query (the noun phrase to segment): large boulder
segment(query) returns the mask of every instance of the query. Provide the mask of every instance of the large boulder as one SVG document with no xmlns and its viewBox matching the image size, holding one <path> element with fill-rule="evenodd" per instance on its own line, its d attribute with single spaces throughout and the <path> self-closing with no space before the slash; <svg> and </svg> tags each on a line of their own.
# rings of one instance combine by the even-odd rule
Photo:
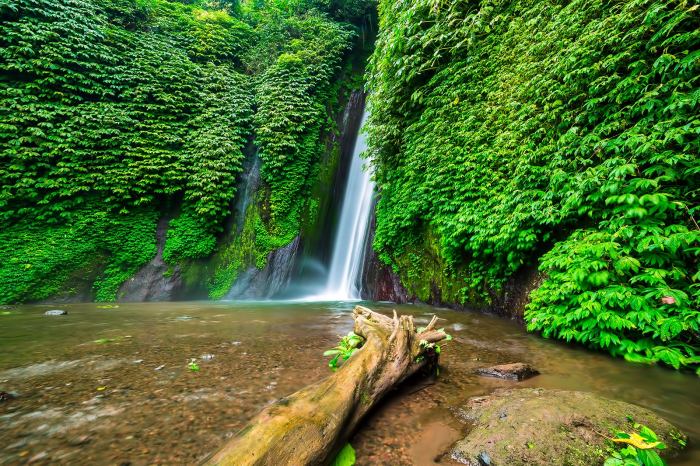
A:
<svg viewBox="0 0 700 466">
<path fill-rule="evenodd" d="M 668 448 L 660 453 L 666 458 L 674 456 L 681 448 L 677 439 L 685 437 L 677 428 L 651 411 L 632 404 L 611 400 L 583 392 L 524 388 L 526 389 L 501 389 L 488 396 L 470 398 L 466 406 L 456 411 L 459 416 L 474 426 L 466 437 L 455 444 L 449 453 L 452 460 L 473 466 L 560 465 L 576 465 L 587 466 L 601 464 L 606 456 L 607 437 L 612 437 L 615 431 L 632 431 L 634 423 L 643 424 L 655 431 Z"/>
<path fill-rule="evenodd" d="M 505 364 L 476 369 L 476 373 L 480 375 L 485 376 L 519 381 L 534 377 L 540 373 L 529 365 L 524 363 L 508 363 L 510 364 Z"/>
</svg>

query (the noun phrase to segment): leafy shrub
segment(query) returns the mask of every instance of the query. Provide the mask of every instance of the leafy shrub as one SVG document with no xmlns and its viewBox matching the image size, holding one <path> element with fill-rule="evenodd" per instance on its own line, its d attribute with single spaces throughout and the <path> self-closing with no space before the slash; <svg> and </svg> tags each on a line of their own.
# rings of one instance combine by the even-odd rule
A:
<svg viewBox="0 0 700 466">
<path fill-rule="evenodd" d="M 640 432 L 629 433 L 620 431 L 616 433 L 614 438 L 610 439 L 613 444 L 626 446 L 617 451 L 613 450 L 609 457 L 605 461 L 604 466 L 666 466 L 665 462 L 659 455 L 656 450 L 662 450 L 666 449 L 666 445 L 658 439 L 656 433 L 646 426 L 634 423 L 634 428 Z"/>
<path fill-rule="evenodd" d="M 81 219 L 69 225 L 43 225 L 26 220 L 0 230 L 0 288 L 0 302 L 11 303 L 46 299 L 63 290 L 70 291 L 74 280 L 92 276 L 97 277 L 93 289 L 97 301 L 111 301 L 115 299 L 118 287 L 154 256 L 156 251 L 155 232 L 157 214 L 147 211 L 134 212 L 129 215 L 108 216 L 91 210 L 84 210 L 75 214 Z"/>
<path fill-rule="evenodd" d="M 421 299 L 429 299 L 435 284 L 444 284 L 442 300 L 487 302 L 520 268 L 540 261 L 546 282 L 534 294 L 526 315 L 529 329 L 552 337 L 578 341 L 638 361 L 659 361 L 676 368 L 697 366 L 700 296 L 698 215 L 700 159 L 699 79 L 700 11 L 688 2 L 643 0 L 625 1 L 523 1 L 443 2 L 419 1 L 380 1 L 380 32 L 367 87 L 372 90 L 369 138 L 379 190 L 375 246 L 382 260 L 393 267 L 410 287 L 414 284 Z"/>
<path fill-rule="evenodd" d="M 205 257 L 212 253 L 216 244 L 216 237 L 202 223 L 200 219 L 189 212 L 185 212 L 178 217 L 170 221 L 167 233 L 165 246 L 163 252 L 163 258 L 166 263 L 173 264 L 186 259 L 196 259 Z"/>
<path fill-rule="evenodd" d="M 43 234 L 72 237 L 90 219 L 100 217 L 93 234 L 101 233 L 105 241 L 112 238 L 111 228 L 133 221 L 139 227 L 129 234 L 155 230 L 155 224 L 145 227 L 140 211 L 156 212 L 181 202 L 186 215 L 173 221 L 164 253 L 169 263 L 211 254 L 215 236 L 224 229 L 236 192 L 236 180 L 242 169 L 244 146 L 257 136 L 264 164 L 266 200 L 272 216 L 261 219 L 266 237 L 248 244 L 263 244 L 250 254 L 263 264 L 271 247 L 297 235 L 309 185 L 323 147 L 321 136 L 327 129 L 327 106 L 338 87 L 333 79 L 353 36 L 348 26 L 333 20 L 310 4 L 279 1 L 265 2 L 136 0 L 22 0 L 0 3 L 0 219 L 4 236 L 19 235 L 27 239 L 26 251 L 43 250 Z M 6 268 L 19 276 L 0 283 L 0 302 L 42 299 L 60 291 L 68 273 L 80 270 L 98 248 L 107 264 L 105 274 L 96 284 L 99 299 L 113 299 L 120 284 L 153 252 L 153 237 L 133 242 L 144 249 L 121 254 L 99 241 L 79 247 L 69 241 L 57 241 L 56 259 L 32 271 Z M 51 268 L 59 264 L 67 269 L 53 278 Z M 228 278 L 238 273 L 228 267 Z M 259 116 L 252 118 L 257 103 Z"/>
<path fill-rule="evenodd" d="M 361 348 L 365 340 L 360 336 L 351 331 L 347 335 L 342 337 L 337 345 L 333 348 L 324 352 L 323 356 L 333 356 L 329 362 L 328 365 L 331 370 L 336 371 L 338 368 L 342 357 L 342 362 L 347 360 L 357 351 Z"/>
</svg>

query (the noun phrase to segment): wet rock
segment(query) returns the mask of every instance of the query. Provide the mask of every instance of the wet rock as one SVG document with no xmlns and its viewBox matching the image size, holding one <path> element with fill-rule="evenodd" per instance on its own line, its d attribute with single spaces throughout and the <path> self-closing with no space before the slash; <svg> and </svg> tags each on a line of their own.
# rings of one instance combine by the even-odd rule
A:
<svg viewBox="0 0 700 466">
<path fill-rule="evenodd" d="M 483 451 L 482 450 L 477 457 L 477 459 L 479 463 L 479 465 L 484 466 L 489 466 L 492 464 L 491 459 L 487 452 Z"/>
<path fill-rule="evenodd" d="M 18 449 L 23 448 L 28 445 L 28 439 L 24 438 L 10 444 L 5 447 L 6 450 L 14 450 Z"/>
<path fill-rule="evenodd" d="M 269 253 L 265 267 L 261 269 L 253 266 L 242 272 L 237 279 L 226 296 L 227 299 L 266 299 L 274 296 L 286 288 L 290 282 L 300 250 L 301 238 L 299 234 L 288 244 Z"/>
<path fill-rule="evenodd" d="M 41 452 L 31 457 L 28 462 L 30 464 L 44 460 L 48 458 L 48 454 L 44 451 Z"/>
<path fill-rule="evenodd" d="M 64 310 L 55 309 L 53 310 L 49 310 L 44 313 L 44 315 L 49 316 L 61 316 L 68 315 L 68 312 Z"/>
<path fill-rule="evenodd" d="M 529 365 L 524 363 L 509 363 L 511 364 L 506 364 L 477 369 L 476 371 L 479 375 L 519 381 L 533 377 L 540 373 Z"/>
<path fill-rule="evenodd" d="M 491 298 L 491 305 L 487 308 L 490 312 L 507 317 L 522 321 L 526 305 L 530 302 L 530 293 L 541 285 L 544 280 L 545 275 L 540 272 L 536 266 L 525 266 L 510 277 L 504 285 L 501 293 L 492 293 Z"/>
<path fill-rule="evenodd" d="M 124 302 L 167 301 L 175 299 L 184 287 L 180 266 L 171 266 L 165 263 L 163 256 L 169 221 L 169 217 L 164 217 L 159 220 L 156 231 L 156 239 L 157 251 L 155 257 L 145 265 L 132 277 L 121 285 L 117 293 L 117 301 Z"/>
<path fill-rule="evenodd" d="M 67 440 L 67 443 L 71 446 L 79 446 L 84 445 L 90 442 L 91 440 L 90 436 L 86 435 L 82 435 L 78 436 L 72 437 Z"/>
<path fill-rule="evenodd" d="M 629 403 L 611 400 L 584 392 L 535 389 L 501 389 L 488 396 L 472 397 L 463 409 L 458 410 L 461 416 L 473 424 L 473 428 L 465 438 L 454 445 L 447 455 L 454 461 L 472 466 L 497 465 L 549 465 L 556 464 L 581 465 L 602 464 L 605 455 L 606 443 L 604 436 L 612 436 L 614 431 L 634 431 L 634 422 L 649 426 L 669 448 L 660 452 L 664 458 L 674 457 L 680 450 L 679 443 L 673 438 L 686 438 L 673 425 L 651 411 Z"/>
<path fill-rule="evenodd" d="M 390 301 L 400 304 L 412 301 L 416 298 L 409 295 L 407 291 L 403 286 L 398 275 L 388 266 L 383 263 L 371 246 L 373 242 L 376 231 L 376 224 L 375 209 L 373 208 L 371 214 L 368 233 L 365 245 L 365 260 L 363 264 L 362 279 L 362 298 L 375 301 Z"/>
<path fill-rule="evenodd" d="M 0 402 L 3 402 L 12 400 L 16 398 L 17 398 L 17 394 L 13 392 L 10 392 L 0 391 Z"/>
</svg>

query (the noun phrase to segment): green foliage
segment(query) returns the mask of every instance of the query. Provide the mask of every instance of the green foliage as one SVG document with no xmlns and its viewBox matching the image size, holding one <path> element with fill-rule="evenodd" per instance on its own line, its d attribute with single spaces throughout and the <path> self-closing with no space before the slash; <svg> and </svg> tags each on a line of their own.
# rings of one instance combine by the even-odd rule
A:
<svg viewBox="0 0 700 466">
<path fill-rule="evenodd" d="M 605 460 L 604 466 L 666 466 L 665 462 L 659 455 L 656 450 L 663 450 L 667 446 L 662 442 L 660 442 L 656 434 L 650 428 L 636 423 L 633 427 L 640 432 L 629 433 L 623 432 L 617 432 L 612 440 L 614 444 L 627 446 L 617 451 L 612 451 L 611 455 Z"/>
<path fill-rule="evenodd" d="M 48 225 L 38 224 L 28 219 L 0 229 L 0 288 L 0 302 L 11 303 L 46 299 L 61 291 L 69 291 L 85 278 L 94 277 L 93 292 L 97 301 L 114 301 L 118 287 L 154 256 L 156 251 L 155 234 L 157 215 L 151 211 L 136 211 L 128 215 L 111 216 L 92 209 L 86 209 L 75 213 L 79 220 L 68 225 Z"/>
<path fill-rule="evenodd" d="M 195 358 L 191 358 L 187 366 L 189 370 L 192 372 L 198 372 L 200 371 L 200 367 Z"/>
<path fill-rule="evenodd" d="M 185 212 L 177 218 L 170 221 L 163 253 L 163 258 L 166 263 L 173 264 L 185 259 L 195 259 L 208 256 L 213 251 L 216 244 L 216 239 L 201 221 L 201 217 L 198 217 L 189 212 Z"/>
<path fill-rule="evenodd" d="M 250 120 L 252 97 L 243 87 L 243 80 L 230 64 L 221 62 L 239 49 L 238 37 L 245 29 L 235 19 L 208 16 L 204 11 L 164 1 L 141 2 L 122 0 L 71 0 L 49 3 L 32 0 L 20 0 L 1 26 L 3 64 L 0 69 L 0 98 L 3 102 L 0 132 L 0 220 L 8 222 L 25 215 L 47 222 L 71 218 L 71 211 L 97 198 L 102 209 L 126 212 L 138 206 L 156 203 L 159 196 L 183 193 L 195 203 L 197 213 L 215 220 L 225 213 L 234 192 L 235 175 L 240 171 L 240 154 Z M 221 37 L 201 37 L 201 28 L 216 30 Z"/>
<path fill-rule="evenodd" d="M 352 447 L 350 443 L 346 443 L 344 447 L 340 451 L 334 460 L 331 464 L 331 466 L 353 466 L 356 462 L 356 457 L 354 448 Z"/>
<path fill-rule="evenodd" d="M 464 284 L 460 291 L 447 293 L 463 303 L 477 298 L 487 302 L 517 270 L 540 259 L 546 282 L 534 294 L 525 318 L 531 331 L 604 349 L 633 361 L 661 362 L 675 368 L 698 367 L 700 290 L 698 263 L 700 252 L 699 206 L 700 100 L 700 10 L 689 1 L 513 1 L 454 2 L 380 1 L 380 32 L 368 82 L 372 110 L 369 137 L 380 195 L 375 246 L 382 260 L 393 266 L 405 283 L 415 283 L 427 263 L 431 282 L 422 285 L 430 290 L 434 284 Z M 434 248 L 421 252 L 428 239 Z"/>
<path fill-rule="evenodd" d="M 338 90 L 334 78 L 353 37 L 350 27 L 326 15 L 330 7 L 302 2 L 245 2 L 222 0 L 169 1 L 165 0 L 21 0 L 0 3 L 0 236 L 25 238 L 21 246 L 37 260 L 16 259 L 33 266 L 19 271 L 9 263 L 0 264 L 0 295 L 0 303 L 48 298 L 59 291 L 71 292 L 69 275 L 86 275 L 87 268 L 101 275 L 95 285 L 99 299 L 114 299 L 117 288 L 154 253 L 154 224 L 146 226 L 141 212 L 170 211 L 179 204 L 182 215 L 171 222 L 164 253 L 169 264 L 209 256 L 230 215 L 244 156 L 243 148 L 255 138 L 263 160 L 264 188 L 264 215 L 257 216 L 256 231 L 265 233 L 251 241 L 256 264 L 263 265 L 271 249 L 287 243 L 299 232 L 309 188 L 323 150 L 322 135 L 329 130 L 329 106 Z M 125 235 L 150 234 L 128 244 L 143 249 L 120 251 L 111 246 L 113 229 L 132 222 L 137 227 Z M 44 265 L 32 251 L 42 251 L 47 239 L 56 258 L 43 257 Z M 245 260 L 227 264 L 228 279 L 234 277 Z M 93 228 L 86 243 L 77 241 L 90 223 Z M 17 241 L 10 239 L 0 246 L 11 252 Z"/>
<path fill-rule="evenodd" d="M 269 211 L 273 224 L 293 210 L 308 192 L 313 168 L 318 163 L 325 148 L 321 136 L 324 129 L 328 131 L 326 104 L 330 98 L 331 80 L 338 72 L 343 53 L 348 49 L 352 35 L 348 29 L 319 15 L 310 13 L 300 17 L 291 17 L 282 24 L 274 37 L 286 44 L 277 58 L 263 73 L 256 93 L 258 110 L 255 115 L 256 140 L 263 163 L 262 177 L 270 188 L 269 201 Z"/>
<path fill-rule="evenodd" d="M 323 353 L 324 356 L 333 356 L 328 365 L 333 371 L 337 370 L 341 361 L 346 361 L 360 348 L 364 342 L 364 339 L 360 336 L 351 331 L 345 336 L 343 336 L 337 346 L 332 349 L 328 350 Z"/>
<path fill-rule="evenodd" d="M 419 340 L 419 346 L 421 350 L 421 354 L 415 358 L 415 362 L 422 362 L 427 357 L 436 360 L 438 356 L 442 353 L 442 346 L 435 342 L 429 342 L 426 340 Z M 445 335 L 445 341 L 450 341 L 454 338 L 445 332 L 444 328 L 437 330 Z M 420 327 L 416 329 L 416 333 L 421 333 L 427 329 L 424 327 Z M 435 367 L 436 371 L 439 371 L 437 364 Z"/>
</svg>

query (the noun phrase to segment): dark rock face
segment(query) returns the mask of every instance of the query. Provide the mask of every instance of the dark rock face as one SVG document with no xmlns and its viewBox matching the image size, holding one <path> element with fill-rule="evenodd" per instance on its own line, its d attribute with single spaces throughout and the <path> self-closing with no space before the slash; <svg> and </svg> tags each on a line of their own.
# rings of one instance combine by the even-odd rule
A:
<svg viewBox="0 0 700 466">
<path fill-rule="evenodd" d="M 157 239 L 157 255 L 121 286 L 117 294 L 117 301 L 124 302 L 165 301 L 174 299 L 183 286 L 179 266 L 171 267 L 164 262 L 162 257 L 165 244 L 169 218 L 160 218 L 156 231 Z"/>
<path fill-rule="evenodd" d="M 236 188 L 236 201 L 234 205 L 234 214 L 228 227 L 237 234 L 240 234 L 244 226 L 247 209 L 253 201 L 260 185 L 260 169 L 262 162 L 254 148 L 255 147 L 246 147 L 247 154 L 243 164 L 243 171 L 239 176 Z"/>
<path fill-rule="evenodd" d="M 68 315 L 68 312 L 64 310 L 60 310 L 54 309 L 56 310 L 49 310 L 44 313 L 44 315 L 49 316 L 63 316 Z"/>
<path fill-rule="evenodd" d="M 431 292 L 427 304 L 439 306 L 443 305 L 458 309 L 477 310 L 491 313 L 522 321 L 525 308 L 529 301 L 529 293 L 540 286 L 545 277 L 538 271 L 536 266 L 525 267 L 513 275 L 504 286 L 503 291 L 496 293 L 491 293 L 491 305 L 483 305 L 465 306 L 450 302 L 444 302 L 442 298 L 442 291 L 438 285 L 433 282 Z M 381 262 L 372 248 L 376 227 L 376 221 L 373 210 L 365 252 L 366 261 L 363 268 L 362 283 L 362 298 L 367 300 L 384 301 L 392 301 L 397 303 L 416 302 L 418 298 L 409 294 L 402 284 L 398 275 L 387 266 Z"/>
<path fill-rule="evenodd" d="M 362 289 L 361 294 L 363 299 L 375 301 L 391 301 L 400 304 L 413 301 L 401 283 L 399 277 L 387 266 L 380 261 L 373 249 L 372 246 L 376 229 L 376 221 L 373 207 L 370 222 L 370 229 L 365 247 L 365 261 L 363 266 L 362 279 Z"/>
<path fill-rule="evenodd" d="M 673 425 L 651 411 L 628 403 L 606 399 L 589 393 L 570 391 L 535 389 L 497 390 L 489 396 L 472 397 L 464 408 L 457 410 L 457 415 L 474 426 L 468 435 L 454 445 L 448 455 L 453 460 L 463 464 L 478 466 L 486 464 L 519 466 L 532 465 L 576 465 L 585 466 L 602 463 L 605 455 L 605 436 L 612 436 L 612 431 L 631 431 L 635 422 L 651 427 L 668 448 L 659 452 L 666 458 L 675 456 L 679 450 L 679 443 L 673 438 L 686 438 Z"/>
<path fill-rule="evenodd" d="M 506 283 L 501 293 L 492 295 L 492 303 L 488 309 L 489 312 L 519 320 L 523 319 L 524 312 L 525 308 L 530 301 L 529 296 L 530 292 L 537 288 L 542 284 L 544 277 L 538 270 L 536 266 L 532 266 L 523 268 L 514 274 Z"/>
<path fill-rule="evenodd" d="M 228 299 L 264 299 L 272 297 L 287 287 L 290 281 L 300 243 L 300 236 L 298 236 L 286 246 L 271 252 L 268 256 L 266 265 L 262 270 L 252 267 L 244 271 L 237 280 L 227 296 Z"/>
<path fill-rule="evenodd" d="M 508 364 L 498 365 L 485 368 L 476 369 L 477 374 L 484 376 L 513 380 L 518 380 L 518 381 L 526 379 L 539 375 L 538 371 L 527 364 L 523 363 L 512 363 Z"/>
</svg>

